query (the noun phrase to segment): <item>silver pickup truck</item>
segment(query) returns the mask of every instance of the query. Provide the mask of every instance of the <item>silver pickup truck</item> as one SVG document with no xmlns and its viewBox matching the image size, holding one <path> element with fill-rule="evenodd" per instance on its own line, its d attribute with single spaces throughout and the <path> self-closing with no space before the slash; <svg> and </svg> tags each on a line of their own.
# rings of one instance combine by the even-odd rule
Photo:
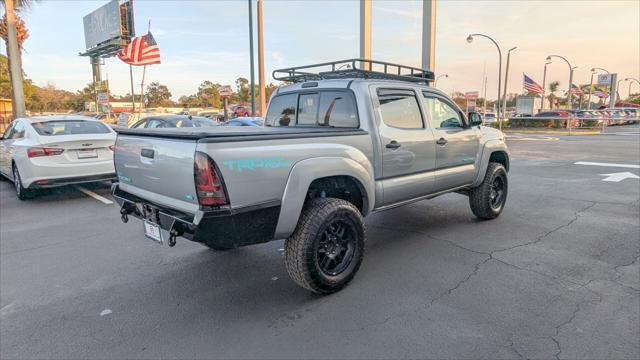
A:
<svg viewBox="0 0 640 360">
<path fill-rule="evenodd" d="M 285 263 L 288 273 L 296 283 L 316 293 L 330 293 L 340 290 L 354 277 L 363 259 L 366 235 L 363 218 L 369 214 L 451 192 L 468 195 L 471 211 L 480 219 L 491 219 L 499 216 L 505 205 L 508 187 L 509 156 L 503 133 L 481 125 L 482 120 L 478 113 L 466 114 L 444 93 L 427 85 L 433 78 L 433 72 L 392 64 L 357 59 L 274 71 L 274 78 L 287 81 L 289 85 L 279 88 L 270 100 L 263 127 L 228 127 L 181 129 L 119 129 L 114 157 L 119 182 L 113 185 L 112 194 L 121 207 L 120 213 L 125 223 L 131 215 L 142 220 L 141 230 L 150 239 L 173 246 L 177 237 L 184 237 L 218 251 L 285 238 Z M 311 67 L 329 66 L 327 71 L 311 72 Z"/>
</svg>

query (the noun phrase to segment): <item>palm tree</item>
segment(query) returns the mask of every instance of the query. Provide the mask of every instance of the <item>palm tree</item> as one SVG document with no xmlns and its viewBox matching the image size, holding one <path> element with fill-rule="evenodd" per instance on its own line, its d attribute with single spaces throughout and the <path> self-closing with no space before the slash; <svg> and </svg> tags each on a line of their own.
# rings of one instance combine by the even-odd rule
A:
<svg viewBox="0 0 640 360">
<path fill-rule="evenodd" d="M 14 118 L 18 117 L 22 117 L 26 115 L 26 111 L 24 95 L 22 66 L 21 65 L 21 56 L 22 44 L 28 35 L 24 22 L 16 15 L 16 11 L 27 9 L 32 4 L 33 0 L 2 0 L 5 10 L 5 15 L 3 19 L 0 34 L 6 42 L 7 53 L 9 62 L 9 71 L 11 79 L 12 90 L 13 110 Z"/>
<path fill-rule="evenodd" d="M 558 81 L 554 81 L 549 84 L 549 87 L 550 93 L 548 97 L 550 108 L 551 109 L 553 108 L 553 104 L 555 104 L 557 98 L 555 94 L 555 93 L 558 89 L 559 85 L 559 82 Z"/>
</svg>

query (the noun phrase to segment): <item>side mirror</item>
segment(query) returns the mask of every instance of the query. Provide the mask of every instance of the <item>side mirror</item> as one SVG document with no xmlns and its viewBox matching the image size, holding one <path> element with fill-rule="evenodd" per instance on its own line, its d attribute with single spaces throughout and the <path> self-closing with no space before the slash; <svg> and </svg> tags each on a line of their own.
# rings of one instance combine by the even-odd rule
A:
<svg viewBox="0 0 640 360">
<path fill-rule="evenodd" d="M 481 114 L 480 114 L 476 112 L 469 112 L 468 117 L 469 121 L 471 126 L 479 126 L 483 124 L 483 120 Z"/>
</svg>

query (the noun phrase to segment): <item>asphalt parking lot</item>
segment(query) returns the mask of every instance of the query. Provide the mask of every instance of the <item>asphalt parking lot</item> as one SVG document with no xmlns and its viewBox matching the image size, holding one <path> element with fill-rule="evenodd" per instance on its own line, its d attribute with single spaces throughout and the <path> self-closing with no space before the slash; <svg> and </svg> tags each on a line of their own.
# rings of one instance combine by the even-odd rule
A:
<svg viewBox="0 0 640 360">
<path fill-rule="evenodd" d="M 505 211 L 497 220 L 481 222 L 472 216 L 466 196 L 453 194 L 368 216 L 368 242 L 363 266 L 353 282 L 341 292 L 325 297 L 312 295 L 289 280 L 282 259 L 282 241 L 217 253 L 195 243 L 179 240 L 175 248 L 161 247 L 144 238 L 139 221 L 121 224 L 116 205 L 91 197 L 92 193 L 108 197 L 108 187 L 85 187 L 85 193 L 73 187 L 56 190 L 28 202 L 17 201 L 10 182 L 0 180 L 0 358 L 503 358 L 544 358 L 639 359 L 640 351 L 640 180 L 625 174 L 640 175 L 640 137 L 634 129 L 619 134 L 588 136 L 511 135 L 508 142 L 512 153 L 509 196 Z"/>
</svg>

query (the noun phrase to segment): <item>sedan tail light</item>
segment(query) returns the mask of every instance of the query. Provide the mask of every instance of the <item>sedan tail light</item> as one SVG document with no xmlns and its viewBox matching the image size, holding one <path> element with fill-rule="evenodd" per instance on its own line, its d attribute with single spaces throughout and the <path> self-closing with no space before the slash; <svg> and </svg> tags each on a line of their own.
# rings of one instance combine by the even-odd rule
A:
<svg viewBox="0 0 640 360">
<path fill-rule="evenodd" d="M 197 151 L 195 153 L 194 171 L 195 183 L 199 204 L 203 206 L 219 206 L 228 204 L 228 200 L 226 194 L 223 180 L 218 171 L 213 160 L 206 154 L 198 151 Z"/>
<path fill-rule="evenodd" d="M 27 154 L 29 158 L 45 156 L 49 156 L 58 155 L 62 154 L 64 151 L 64 149 L 58 148 L 36 147 L 32 147 L 27 149 Z"/>
</svg>

